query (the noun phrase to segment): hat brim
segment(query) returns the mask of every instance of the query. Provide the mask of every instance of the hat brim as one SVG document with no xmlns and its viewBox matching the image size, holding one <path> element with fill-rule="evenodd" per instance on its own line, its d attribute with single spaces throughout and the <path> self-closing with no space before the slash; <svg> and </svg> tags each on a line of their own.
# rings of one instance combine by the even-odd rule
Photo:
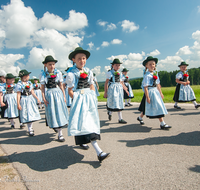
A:
<svg viewBox="0 0 200 190">
<path fill-rule="evenodd" d="M 143 62 L 143 66 L 145 66 L 147 62 L 152 61 L 152 60 L 155 61 L 156 65 L 158 61 L 158 59 L 156 58 L 152 58 L 148 59 L 144 61 Z"/>
<path fill-rule="evenodd" d="M 4 77 L 7 79 L 12 79 L 17 77 L 15 76 L 11 77 Z"/>
<path fill-rule="evenodd" d="M 122 70 L 122 72 L 128 72 L 130 70 Z"/>
<path fill-rule="evenodd" d="M 183 66 L 189 66 L 189 64 L 183 64 L 181 65 L 182 64 L 178 65 L 178 67 Z"/>
<path fill-rule="evenodd" d="M 90 52 L 86 50 L 77 50 L 72 52 L 71 52 L 68 57 L 71 61 L 73 57 L 74 59 L 75 57 L 75 55 L 79 53 L 81 53 L 85 54 L 87 59 L 90 57 Z"/>
<path fill-rule="evenodd" d="M 31 72 L 27 72 L 29 73 L 22 75 L 24 76 L 19 76 L 17 77 L 21 77 L 31 74 Z"/>
<path fill-rule="evenodd" d="M 50 60 L 52 61 L 44 61 L 41 63 L 45 64 L 49 62 L 53 62 L 57 63 L 59 61 L 55 60 Z"/>
<path fill-rule="evenodd" d="M 113 65 L 114 64 L 123 64 L 121 63 L 115 63 L 111 62 L 113 63 L 109 63 Z"/>
</svg>

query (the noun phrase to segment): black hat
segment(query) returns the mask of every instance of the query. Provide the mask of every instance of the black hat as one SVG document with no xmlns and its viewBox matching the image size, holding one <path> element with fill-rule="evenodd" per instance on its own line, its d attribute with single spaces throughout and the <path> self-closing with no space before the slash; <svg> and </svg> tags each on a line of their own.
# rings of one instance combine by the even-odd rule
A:
<svg viewBox="0 0 200 190">
<path fill-rule="evenodd" d="M 111 64 L 123 64 L 119 61 L 120 60 L 116 58 L 116 60 L 115 58 Z"/>
<path fill-rule="evenodd" d="M 158 61 L 158 59 L 156 58 L 151 57 L 153 56 L 148 56 L 143 62 L 143 66 L 145 66 L 147 62 L 152 60 L 155 61 L 156 65 Z"/>
<path fill-rule="evenodd" d="M 71 61 L 73 57 L 74 58 L 76 54 L 81 53 L 85 54 L 87 59 L 89 58 L 90 54 L 90 52 L 86 50 L 85 50 L 81 47 L 77 47 L 74 51 L 69 54 L 68 58 L 69 58 Z"/>
<path fill-rule="evenodd" d="M 128 71 L 125 67 L 122 71 L 123 72 L 128 72 L 129 70 Z"/>
<path fill-rule="evenodd" d="M 17 77 L 13 75 L 14 74 L 8 73 L 7 74 L 5 78 L 8 79 L 12 79 Z"/>
<path fill-rule="evenodd" d="M 19 71 L 19 77 L 22 77 L 30 74 L 32 72 L 28 72 L 28 71 L 24 69 L 24 70 Z"/>
<path fill-rule="evenodd" d="M 49 62 L 53 62 L 57 63 L 57 59 L 56 61 L 51 55 L 49 55 L 45 57 L 45 59 L 42 63 L 44 64 Z"/>
<path fill-rule="evenodd" d="M 185 65 L 183 66 L 188 66 L 190 65 L 185 62 L 181 62 L 181 64 L 177 66 L 179 67 Z"/>
</svg>

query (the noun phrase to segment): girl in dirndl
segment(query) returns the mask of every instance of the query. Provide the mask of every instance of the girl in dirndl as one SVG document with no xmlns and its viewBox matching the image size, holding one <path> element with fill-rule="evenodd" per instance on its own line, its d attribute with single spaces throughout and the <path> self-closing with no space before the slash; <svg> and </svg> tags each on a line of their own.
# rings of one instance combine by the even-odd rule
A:
<svg viewBox="0 0 200 190">
<path fill-rule="evenodd" d="M 112 69 L 106 73 L 106 81 L 104 87 L 105 92 L 104 93 L 104 98 L 107 98 L 107 105 L 108 115 L 108 119 L 111 120 L 112 116 L 112 112 L 118 112 L 118 116 L 119 118 L 118 122 L 124 124 L 128 123 L 122 118 L 122 110 L 124 109 L 123 100 L 124 96 L 123 93 L 123 89 L 125 90 L 128 95 L 129 95 L 129 93 L 127 89 L 122 80 L 122 75 L 117 71 L 120 69 L 120 65 L 123 64 L 118 60 L 120 59 L 114 59 L 112 63 Z"/>
<path fill-rule="evenodd" d="M 10 73 L 9 72 L 6 76 L 6 83 L 0 87 L 0 94 L 2 95 L 4 90 L 5 90 L 5 94 L 4 96 L 0 98 L 3 113 L 2 114 L 2 118 L 8 118 L 11 124 L 11 127 L 12 129 L 15 128 L 14 123 L 15 125 L 14 119 L 19 117 L 19 112 L 17 108 L 17 92 L 16 94 L 15 89 L 16 85 L 14 83 L 16 77 L 14 76 Z M 20 123 L 20 127 L 21 129 L 24 128 L 24 125 Z"/>
<path fill-rule="evenodd" d="M 44 102 L 43 102 L 41 90 L 40 89 L 41 85 L 42 84 L 38 83 L 39 78 L 38 80 L 36 77 L 33 77 L 34 81 L 33 87 L 34 89 L 34 91 L 39 100 L 40 100 L 41 104 L 38 103 L 36 98 L 36 102 L 37 104 L 39 109 L 42 108 L 44 108 Z"/>
<path fill-rule="evenodd" d="M 101 162 L 109 156 L 109 154 L 102 151 L 98 144 L 96 140 L 100 140 L 100 123 L 99 116 L 97 108 L 97 98 L 95 92 L 94 86 L 93 75 L 92 71 L 85 67 L 86 61 L 90 57 L 90 52 L 81 48 L 82 47 L 77 47 L 74 51 L 69 54 L 69 59 L 76 63 L 76 66 L 70 70 L 67 75 L 66 80 L 68 87 L 69 94 L 73 100 L 70 110 L 69 122 L 68 129 L 68 136 L 75 136 L 75 141 L 76 145 L 84 146 L 88 143 L 91 143 L 95 150 L 96 151 L 99 162 Z M 87 145 L 85 149 L 89 149 Z"/>
<path fill-rule="evenodd" d="M 29 136 L 33 136 L 34 135 L 34 131 L 32 126 L 34 121 L 40 120 L 41 119 L 40 115 L 36 102 L 34 98 L 36 98 L 39 103 L 40 103 L 40 101 L 37 97 L 34 92 L 32 83 L 29 80 L 29 74 L 32 73 L 27 71 L 27 70 L 21 70 L 19 73 L 19 78 L 20 76 L 21 80 L 20 82 L 19 80 L 16 86 L 17 98 L 17 106 L 19 111 L 19 115 L 20 123 L 24 123 L 23 124 L 27 123 Z"/>
<path fill-rule="evenodd" d="M 141 112 L 140 116 L 136 119 L 141 123 L 139 124 L 144 124 L 143 117 L 145 115 L 150 118 L 158 118 L 160 122 L 160 128 L 163 129 L 168 129 L 172 127 L 168 125 L 164 122 L 164 121 L 163 117 L 168 113 L 164 104 L 163 100 L 162 100 L 164 97 L 161 90 L 160 82 L 159 77 L 156 70 L 156 65 L 158 61 L 158 59 L 151 56 L 148 56 L 143 62 L 143 66 L 145 67 L 145 71 L 142 83 L 142 88 L 144 92 L 143 98 L 139 107 L 139 111 Z M 146 72 L 147 68 L 149 70 Z"/>
<path fill-rule="evenodd" d="M 62 127 L 66 126 L 68 123 L 68 110 L 67 110 L 65 94 L 62 83 L 63 81 L 62 73 L 54 67 L 57 62 L 51 55 L 47 56 L 46 56 L 44 61 L 43 62 L 44 65 L 46 69 L 47 70 L 42 72 L 40 81 L 41 85 L 42 95 L 45 106 L 45 108 L 46 124 L 56 132 L 58 132 L 58 141 L 60 142 L 64 142 L 65 140 L 63 136 L 62 129 Z M 45 85 L 47 88 L 46 92 L 45 90 Z"/>
<path fill-rule="evenodd" d="M 122 79 L 124 83 L 124 84 L 126 87 L 129 93 L 129 95 L 127 94 L 125 90 L 124 91 L 125 106 L 132 106 L 131 102 L 130 104 L 132 98 L 134 98 L 133 91 L 132 93 L 132 88 L 129 82 L 129 78 L 127 74 L 129 70 L 128 71 L 125 67 L 122 71 Z"/>
<path fill-rule="evenodd" d="M 180 67 L 180 73 L 179 71 L 176 75 L 176 80 L 177 84 L 173 100 L 175 101 L 174 108 L 179 109 L 181 109 L 182 108 L 178 106 L 178 102 L 187 102 L 192 101 L 196 109 L 199 107 L 200 107 L 200 104 L 197 104 L 195 95 L 193 90 L 190 85 L 189 76 L 187 70 L 187 66 L 189 65 L 185 62 L 181 62 L 181 64 L 177 66 Z"/>
</svg>

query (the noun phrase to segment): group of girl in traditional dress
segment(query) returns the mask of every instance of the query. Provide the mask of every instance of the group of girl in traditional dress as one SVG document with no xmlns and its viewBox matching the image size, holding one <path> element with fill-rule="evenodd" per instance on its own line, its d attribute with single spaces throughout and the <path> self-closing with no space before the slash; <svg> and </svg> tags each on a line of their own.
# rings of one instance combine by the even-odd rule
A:
<svg viewBox="0 0 200 190">
<path fill-rule="evenodd" d="M 95 75 L 89 68 L 85 67 L 87 59 L 90 57 L 90 52 L 79 47 L 69 54 L 69 59 L 73 61 L 73 66 L 65 70 L 67 74 L 63 77 L 61 72 L 55 68 L 57 61 L 50 55 L 45 57 L 43 63 L 45 68 L 40 75 L 40 85 L 38 79 L 34 77 L 34 85 L 29 80 L 29 74 L 31 73 L 24 69 L 19 72 L 19 76 L 21 79 L 15 86 L 14 82 L 15 78 L 11 73 L 7 74 L 0 72 L 0 77 L 1 81 L 0 88 L 0 101 L 3 118 L 8 118 L 11 123 L 11 127 L 15 128 L 14 123 L 14 119 L 19 117 L 21 129 L 27 123 L 29 136 L 34 136 L 33 122 L 41 119 L 38 108 L 45 107 L 45 116 L 46 124 L 58 134 L 58 141 L 64 143 L 65 139 L 62 132 L 63 127 L 68 125 L 68 136 L 75 136 L 75 145 L 79 145 L 85 150 L 89 149 L 88 143 L 90 143 L 95 150 L 100 163 L 110 155 L 110 153 L 103 152 L 96 141 L 101 139 L 100 132 L 100 122 L 97 105 L 98 105 L 97 96 L 99 96 L 98 90 L 99 88 Z M 144 124 L 143 117 L 145 115 L 150 118 L 158 118 L 160 122 L 160 129 L 169 129 L 172 127 L 165 123 L 163 118 L 168 113 L 162 99 L 164 98 L 161 89 L 160 82 L 156 67 L 159 59 L 149 56 L 142 62 L 145 69 L 142 83 L 142 87 L 144 94 L 139 109 L 141 113 L 137 119 L 142 126 Z M 131 101 L 134 97 L 132 89 L 129 83 L 128 71 L 125 67 L 120 74 L 119 70 L 122 63 L 116 57 L 111 64 L 111 68 L 106 75 L 106 81 L 104 87 L 104 98 L 107 98 L 107 107 L 108 119 L 112 120 L 112 112 L 118 112 L 118 122 L 122 124 L 128 123 L 122 117 L 122 111 L 124 108 L 124 99 L 125 101 L 125 106 L 132 106 Z M 177 104 L 177 102 L 193 101 L 196 109 L 200 106 L 197 102 L 193 91 L 189 84 L 188 75 L 186 71 L 188 64 L 182 62 L 179 66 L 181 70 L 176 77 L 177 86 L 174 98 L 175 103 L 174 108 L 180 109 Z M 71 109 L 69 114 L 67 107 Z"/>
</svg>

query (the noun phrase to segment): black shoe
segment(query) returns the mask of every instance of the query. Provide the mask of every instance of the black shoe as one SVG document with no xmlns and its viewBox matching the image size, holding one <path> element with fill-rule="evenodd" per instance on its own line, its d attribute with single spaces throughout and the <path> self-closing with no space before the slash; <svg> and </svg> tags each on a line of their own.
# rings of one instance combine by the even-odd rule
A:
<svg viewBox="0 0 200 190">
<path fill-rule="evenodd" d="M 167 125 L 167 124 L 163 125 L 160 125 L 160 128 L 164 130 L 168 130 L 172 127 Z"/>
<path fill-rule="evenodd" d="M 129 104 L 125 104 L 125 107 L 129 107 L 130 105 Z"/>
<path fill-rule="evenodd" d="M 181 109 L 181 107 L 177 106 L 174 105 L 174 108 L 179 109 Z"/>
<path fill-rule="evenodd" d="M 13 125 L 11 125 L 11 129 L 14 129 L 16 127 Z"/>
<path fill-rule="evenodd" d="M 139 119 L 139 117 L 136 119 L 141 123 L 139 124 L 144 125 L 144 121 Z"/>
<path fill-rule="evenodd" d="M 22 124 L 20 125 L 20 129 L 23 129 L 25 126 L 26 125 Z"/>
<path fill-rule="evenodd" d="M 125 124 L 128 123 L 124 120 L 123 119 L 119 120 L 119 123 Z"/>
<path fill-rule="evenodd" d="M 90 146 L 81 144 L 80 147 L 85 150 L 88 150 L 90 148 L 88 147 Z"/>
<path fill-rule="evenodd" d="M 110 156 L 110 153 L 107 153 L 103 156 L 100 155 L 104 152 L 101 152 L 98 157 L 99 162 L 101 163 L 102 161 Z"/>
<path fill-rule="evenodd" d="M 28 132 L 29 134 L 29 136 L 34 136 L 34 130 L 32 130 Z"/>
<path fill-rule="evenodd" d="M 129 103 L 128 102 L 129 106 L 133 106 L 133 104 Z"/>
<path fill-rule="evenodd" d="M 112 116 L 113 115 L 108 115 L 109 122 L 110 120 L 111 122 Z"/>
<path fill-rule="evenodd" d="M 57 128 L 53 128 L 53 129 L 57 134 L 58 132 Z"/>
<path fill-rule="evenodd" d="M 65 140 L 63 136 L 63 135 L 59 136 L 58 137 L 58 141 L 60 142 L 64 142 Z"/>
<path fill-rule="evenodd" d="M 197 104 L 195 107 L 197 110 L 199 106 L 200 108 L 200 104 Z"/>
</svg>

